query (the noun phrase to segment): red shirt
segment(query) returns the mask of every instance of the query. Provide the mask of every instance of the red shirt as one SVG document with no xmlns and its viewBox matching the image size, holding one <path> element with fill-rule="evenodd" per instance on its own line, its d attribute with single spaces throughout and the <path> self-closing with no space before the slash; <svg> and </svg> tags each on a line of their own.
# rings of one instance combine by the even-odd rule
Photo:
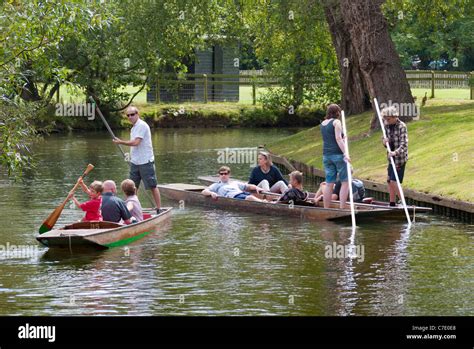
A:
<svg viewBox="0 0 474 349">
<path fill-rule="evenodd" d="M 82 210 L 86 212 L 86 214 L 84 218 L 83 217 L 83 221 L 102 221 L 103 219 L 101 213 L 101 208 L 102 198 L 100 195 L 99 197 L 95 199 L 91 199 L 91 200 L 81 204 L 80 207 Z"/>
</svg>

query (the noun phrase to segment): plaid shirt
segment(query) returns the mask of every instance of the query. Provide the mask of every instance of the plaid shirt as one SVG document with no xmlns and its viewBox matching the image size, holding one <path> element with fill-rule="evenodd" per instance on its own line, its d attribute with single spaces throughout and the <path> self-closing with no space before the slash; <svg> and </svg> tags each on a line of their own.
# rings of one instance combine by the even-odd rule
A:
<svg viewBox="0 0 474 349">
<path fill-rule="evenodd" d="M 407 128 L 405 123 L 399 120 L 397 120 L 396 124 L 392 125 L 385 125 L 386 134 L 389 141 L 390 146 L 391 150 L 396 152 L 396 155 L 394 157 L 395 166 L 400 167 L 408 161 L 408 139 Z"/>
</svg>

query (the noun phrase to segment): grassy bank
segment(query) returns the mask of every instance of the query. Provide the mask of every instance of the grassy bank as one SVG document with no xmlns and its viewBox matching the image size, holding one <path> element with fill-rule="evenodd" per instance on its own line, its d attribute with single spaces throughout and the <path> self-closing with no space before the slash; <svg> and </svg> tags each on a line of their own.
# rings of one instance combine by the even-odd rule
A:
<svg viewBox="0 0 474 349">
<path fill-rule="evenodd" d="M 436 99 L 428 101 L 427 105 L 421 109 L 421 115 L 420 120 L 408 123 L 409 143 L 409 161 L 407 165 L 404 183 L 405 187 L 423 192 L 446 196 L 465 201 L 474 202 L 474 160 L 473 156 L 474 146 L 474 101 L 451 99 Z M 350 151 L 356 177 L 381 182 L 385 182 L 387 161 L 385 155 L 385 151 L 381 143 L 381 131 L 371 134 L 367 134 L 372 112 L 353 116 L 347 119 L 347 125 L 350 142 Z M 269 145 L 268 148 L 273 152 L 294 160 L 300 161 L 318 168 L 322 169 L 322 142 L 319 127 L 314 127 Z"/>
<path fill-rule="evenodd" d="M 134 99 L 134 104 L 138 106 L 143 117 L 149 124 L 155 127 L 288 127 L 297 127 L 318 125 L 325 112 L 316 106 L 298 108 L 295 115 L 289 115 L 285 107 L 278 110 L 264 110 L 260 103 L 252 105 L 252 91 L 251 86 L 240 86 L 239 102 L 214 102 L 204 103 L 200 102 L 174 103 L 147 103 L 145 90 L 141 91 Z M 85 129 L 102 127 L 100 122 L 92 123 L 80 118 L 69 118 L 65 120 L 50 115 L 50 121 L 54 120 L 57 129 Z M 63 86 L 60 92 L 62 103 L 82 103 L 86 99 L 82 91 L 71 87 Z M 434 91 L 437 98 L 455 100 L 468 98 L 470 89 L 438 89 Z M 120 115 L 108 117 L 114 127 L 127 126 L 127 121 L 120 118 Z M 411 89 L 420 102 L 425 93 L 431 94 L 430 89 Z M 122 90 L 132 94 L 137 91 L 137 87 L 125 86 Z M 263 87 L 257 89 L 257 97 L 264 95 L 269 90 Z"/>
<path fill-rule="evenodd" d="M 228 102 L 211 102 L 207 103 L 182 103 L 176 104 L 172 103 L 160 104 L 137 104 L 141 115 L 149 124 L 158 127 L 278 127 L 284 127 L 311 126 L 319 123 L 324 116 L 324 112 L 315 108 L 308 108 L 302 107 L 297 110 L 295 114 L 289 115 L 287 110 L 283 109 L 276 111 L 263 109 L 260 105 L 255 106 Z"/>
</svg>

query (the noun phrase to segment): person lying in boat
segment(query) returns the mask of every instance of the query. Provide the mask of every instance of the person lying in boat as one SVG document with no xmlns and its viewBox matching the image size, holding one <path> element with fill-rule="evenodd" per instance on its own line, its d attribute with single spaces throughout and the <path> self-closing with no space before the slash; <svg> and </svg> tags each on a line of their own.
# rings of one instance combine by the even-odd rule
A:
<svg viewBox="0 0 474 349">
<path fill-rule="evenodd" d="M 269 191 L 275 193 L 284 193 L 288 188 L 288 183 L 283 177 L 280 171 L 277 167 L 273 165 L 270 154 L 266 152 L 260 151 L 257 158 L 258 164 L 252 171 L 249 178 L 248 183 L 257 186 L 261 188 L 265 191 Z"/>
<path fill-rule="evenodd" d="M 132 221 L 139 222 L 143 221 L 143 213 L 141 204 L 136 194 L 137 190 L 134 181 L 130 179 L 127 179 L 121 182 L 121 188 L 124 193 L 126 197 L 125 202 L 127 208 L 132 216 Z"/>
<path fill-rule="evenodd" d="M 365 188 L 363 182 L 357 179 L 352 179 L 352 187 L 354 202 L 363 202 L 365 195 Z M 338 180 L 335 184 L 331 198 L 333 200 L 339 200 L 340 191 L 342 183 Z M 318 190 L 315 195 L 315 201 L 316 203 L 323 200 L 323 195 L 324 189 L 326 185 L 326 182 L 322 182 Z"/>
<path fill-rule="evenodd" d="M 116 185 L 114 181 L 110 180 L 106 180 L 103 184 L 103 199 L 101 208 L 102 212 L 103 220 L 113 222 L 119 223 L 122 219 L 125 224 L 131 224 L 130 218 L 132 217 L 124 201 L 116 196 Z"/>
<path fill-rule="evenodd" d="M 219 182 L 213 184 L 208 187 L 202 191 L 202 194 L 206 196 L 211 196 L 214 200 L 219 196 L 236 199 L 261 202 L 266 201 L 258 198 L 250 194 L 248 191 L 256 191 L 258 194 L 264 190 L 252 184 L 247 184 L 239 182 L 229 182 L 230 172 L 230 168 L 226 166 L 222 166 L 219 170 Z"/>
<path fill-rule="evenodd" d="M 86 213 L 82 221 L 102 221 L 103 219 L 101 212 L 102 197 L 101 195 L 103 191 L 103 183 L 99 181 L 92 182 L 88 189 L 81 177 L 77 180 L 83 191 L 89 196 L 90 200 L 85 202 L 81 204 L 74 196 L 74 192 L 69 193 L 68 200 L 72 199 L 76 206 Z"/>
<path fill-rule="evenodd" d="M 298 171 L 292 171 L 289 176 L 290 180 L 291 188 L 284 192 L 276 202 L 279 203 L 283 203 L 299 205 L 304 204 L 307 200 L 309 196 L 308 193 L 303 191 L 303 174 Z"/>
</svg>

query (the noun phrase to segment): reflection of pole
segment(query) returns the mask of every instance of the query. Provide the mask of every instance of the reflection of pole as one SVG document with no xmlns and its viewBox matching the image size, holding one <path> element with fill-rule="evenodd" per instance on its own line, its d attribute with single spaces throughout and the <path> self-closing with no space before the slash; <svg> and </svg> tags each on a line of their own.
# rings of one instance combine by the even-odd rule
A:
<svg viewBox="0 0 474 349">
<path fill-rule="evenodd" d="M 348 186 L 350 202 L 352 224 L 353 230 L 356 226 L 355 211 L 354 207 L 354 203 L 352 187 L 352 179 L 351 166 L 349 162 L 350 161 L 346 161 L 346 164 L 348 176 Z M 341 112 L 342 124 L 344 136 L 344 144 L 345 152 L 348 157 L 350 157 L 349 152 L 348 140 L 348 136 L 346 124 L 345 119 L 345 114 L 343 110 Z"/>
<path fill-rule="evenodd" d="M 403 205 L 407 220 L 409 226 L 411 226 L 411 220 L 408 211 L 404 195 L 403 190 L 401 186 L 396 167 L 394 160 L 392 156 L 389 156 L 391 165 L 395 176 L 400 196 Z M 374 98 L 374 102 L 379 120 L 381 127 L 384 139 L 386 138 L 386 133 L 378 102 L 376 98 Z M 391 152 L 390 145 L 388 141 L 386 145 L 388 150 L 386 151 Z"/>
</svg>

